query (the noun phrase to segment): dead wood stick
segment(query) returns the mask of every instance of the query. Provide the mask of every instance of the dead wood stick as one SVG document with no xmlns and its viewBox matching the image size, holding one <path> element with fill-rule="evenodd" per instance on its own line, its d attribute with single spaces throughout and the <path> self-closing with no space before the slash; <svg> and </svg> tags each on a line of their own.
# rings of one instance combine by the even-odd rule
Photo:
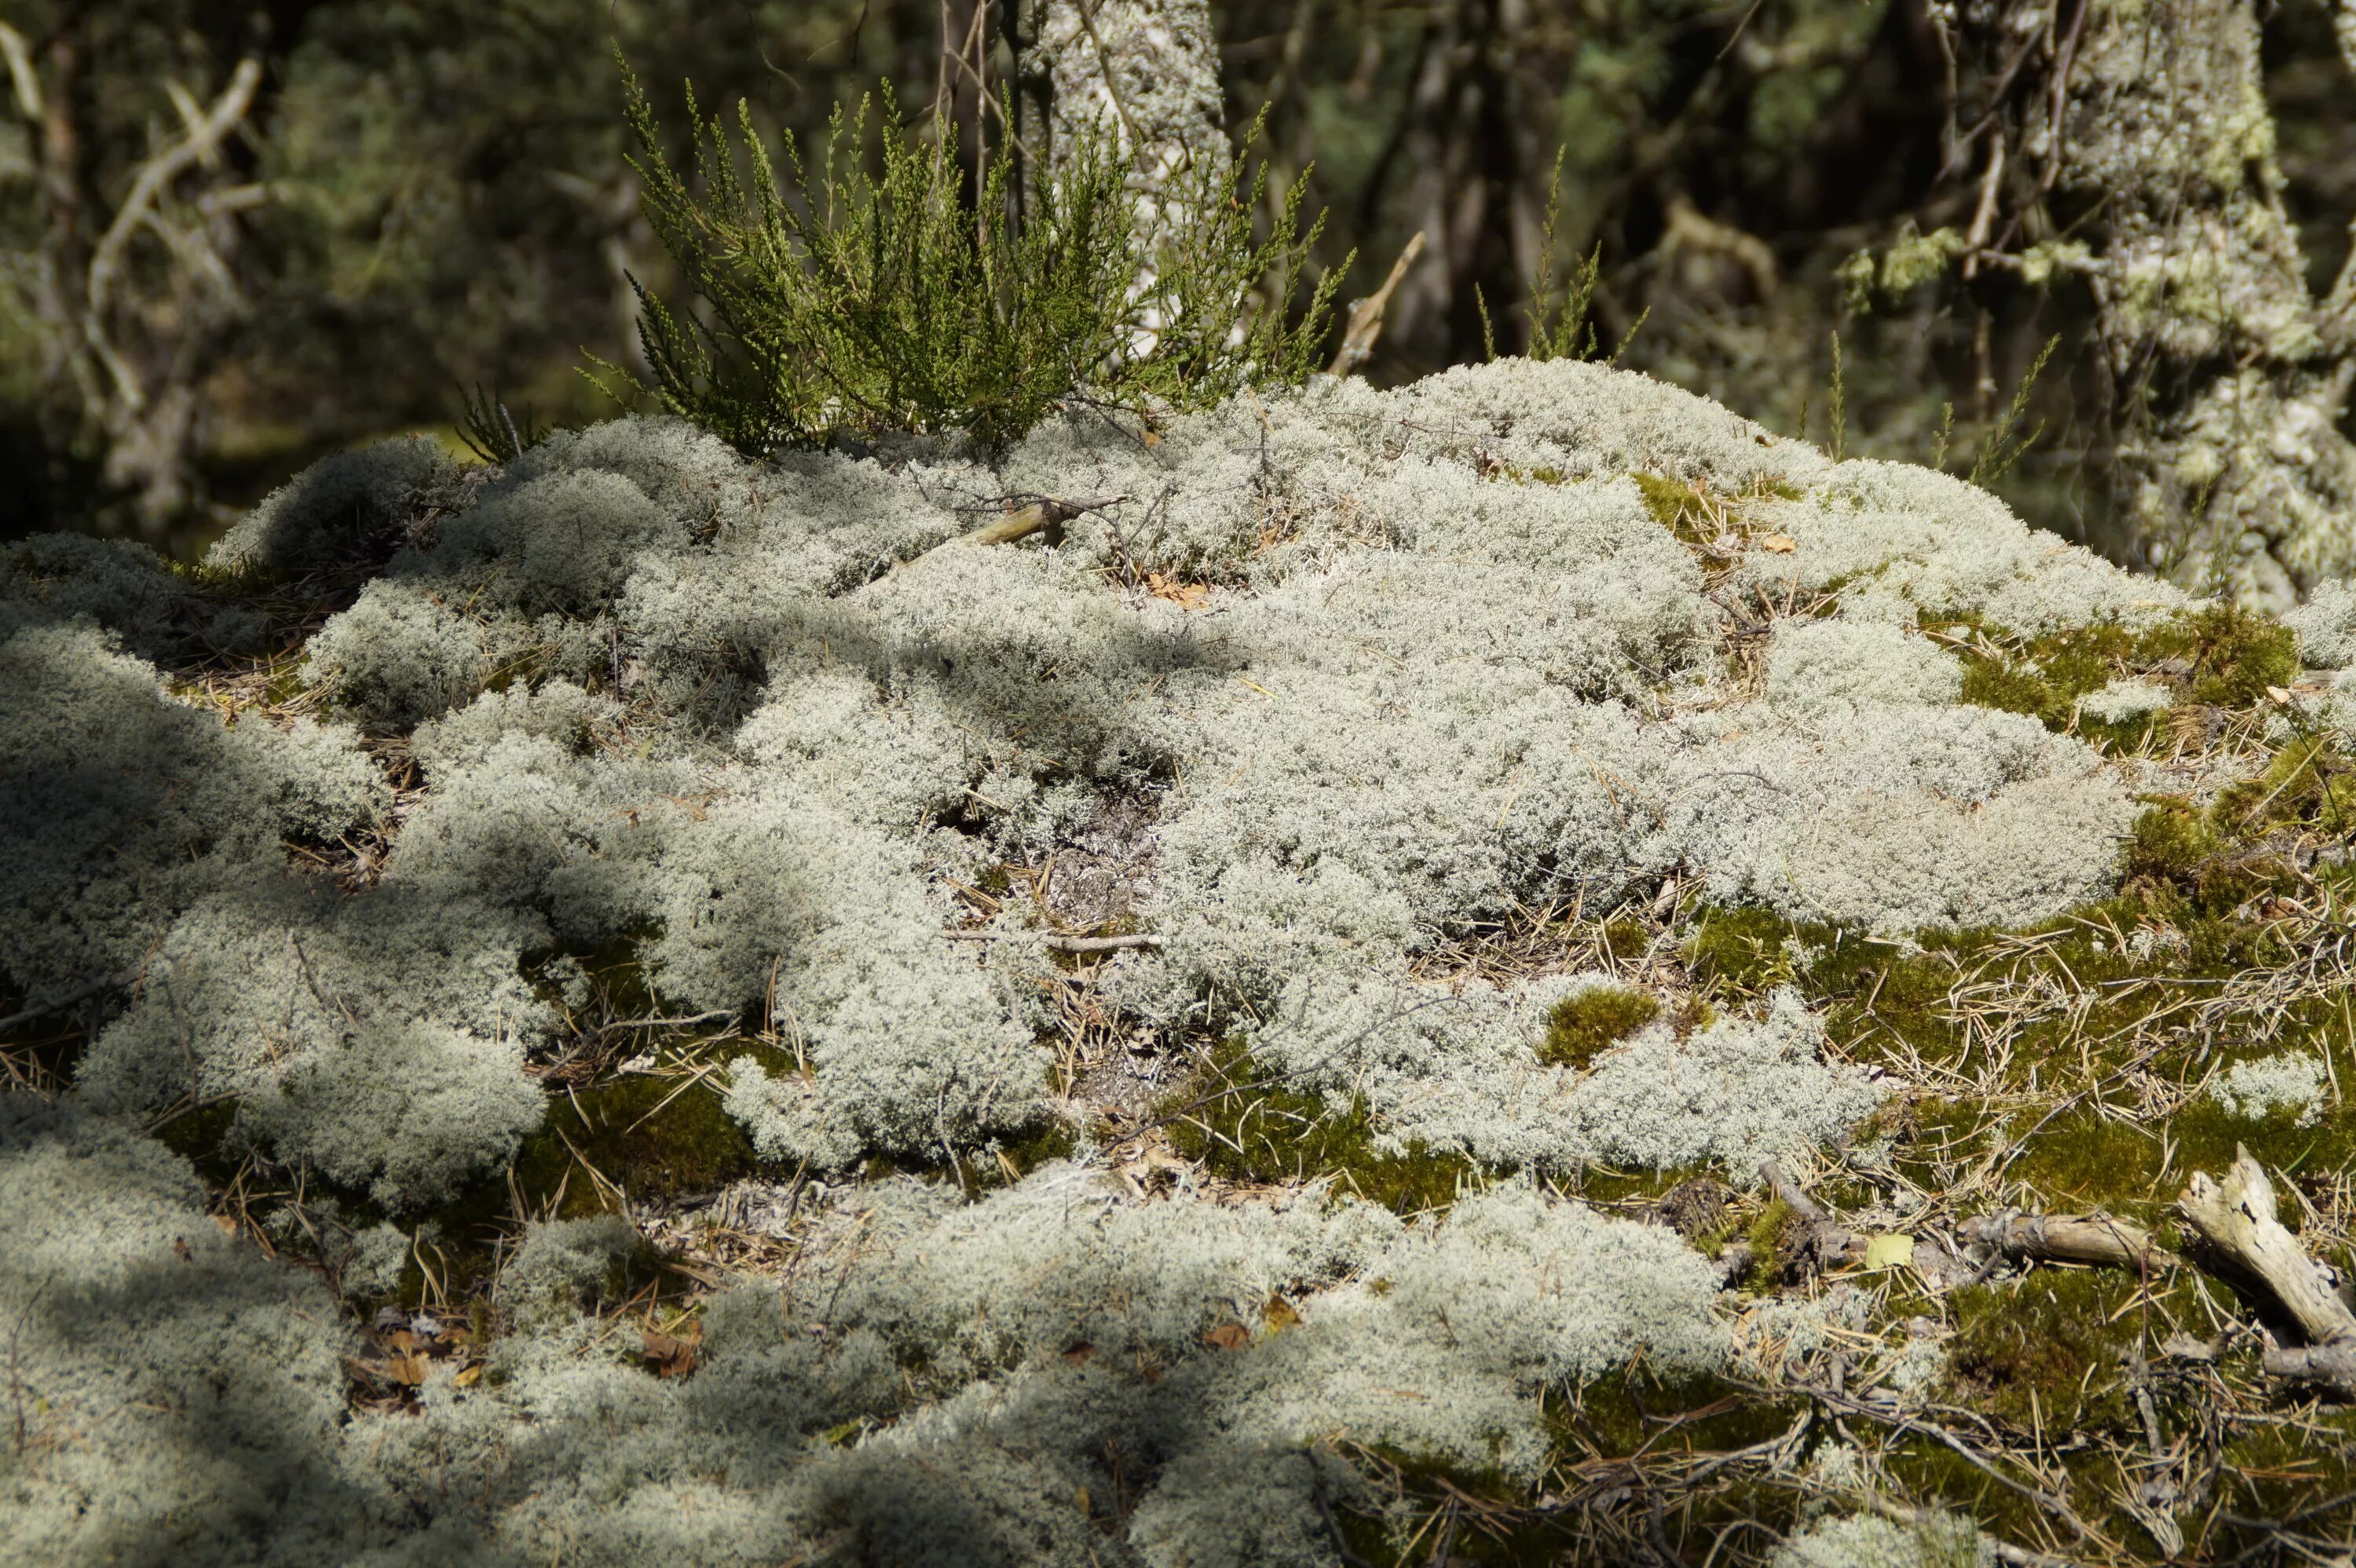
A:
<svg viewBox="0 0 2356 1568">
<path fill-rule="evenodd" d="M 2276 1218 L 2276 1195 L 2264 1169 L 2244 1147 L 2237 1147 L 2237 1157 L 2221 1181 L 2196 1171 L 2179 1202 L 2179 1212 L 2205 1242 L 2268 1290 L 2311 1343 L 2307 1351 L 2270 1351 L 2265 1359 L 2269 1371 L 2293 1368 L 2303 1381 L 2325 1382 L 2345 1397 L 2356 1398 L 2356 1315 L 2335 1293 L 2323 1271 Z"/>
<path fill-rule="evenodd" d="M 1411 237 L 1382 285 L 1375 293 L 1352 304 L 1344 343 L 1329 368 L 1329 374 L 1339 378 L 1355 372 L 1370 357 L 1383 327 L 1388 301 L 1426 245 L 1426 234 L 1420 229 Z"/>
<path fill-rule="evenodd" d="M 2356 1399 L 2356 1348 L 2330 1345 L 2267 1349 L 2262 1353 L 2262 1365 L 2267 1373 L 2288 1381 L 2311 1384 L 2329 1389 L 2344 1399 Z"/>
<path fill-rule="evenodd" d="M 1033 937 L 1050 950 L 1076 955 L 1087 955 L 1134 949 L 1156 949 L 1163 945 L 1163 937 L 1150 933 L 1134 933 L 1100 936 L 1082 936 L 1015 931 L 948 931 L 942 933 L 947 939 L 978 941 Z"/>
<path fill-rule="evenodd" d="M 1074 500 L 1044 496 L 1012 511 L 997 520 L 960 537 L 963 543 L 990 546 L 1016 542 L 1032 535 L 1057 528 L 1076 516 L 1129 499 L 1123 495 L 1086 500 Z"/>
<path fill-rule="evenodd" d="M 1966 1243 L 1987 1248 L 2010 1259 L 2104 1265 L 2139 1270 L 2175 1261 L 2155 1245 L 2148 1232 L 2136 1225 L 2102 1214 L 2044 1215 L 2012 1212 L 1966 1219 L 1957 1228 L 1957 1235 Z"/>
</svg>

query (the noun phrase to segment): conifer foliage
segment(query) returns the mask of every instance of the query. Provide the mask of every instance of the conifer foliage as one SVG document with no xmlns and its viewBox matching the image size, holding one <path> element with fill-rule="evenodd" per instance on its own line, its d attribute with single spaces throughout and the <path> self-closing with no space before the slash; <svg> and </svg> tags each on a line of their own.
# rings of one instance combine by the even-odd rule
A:
<svg viewBox="0 0 2356 1568">
<path fill-rule="evenodd" d="M 785 182 L 742 100 L 734 133 L 718 112 L 705 118 L 689 89 L 693 149 L 685 172 L 674 165 L 642 86 L 625 60 L 622 69 L 644 210 L 695 303 L 675 305 L 634 278 L 650 386 L 600 360 L 598 384 L 619 397 L 640 391 L 749 452 L 905 432 L 961 432 L 993 452 L 1073 401 L 1122 409 L 1143 417 L 1212 406 L 1252 382 L 1300 383 L 1315 366 L 1342 268 L 1309 285 L 1302 274 L 1323 218 L 1301 231 L 1297 184 L 1261 239 L 1252 231 L 1267 174 L 1227 178 L 1181 168 L 1142 197 L 1137 160 L 1108 130 L 1087 132 L 1076 155 L 1016 203 L 1016 159 L 1005 144 L 986 155 L 968 198 L 952 125 L 929 144 L 902 132 L 894 97 L 835 114 L 813 171 L 788 132 L 783 138 Z"/>
</svg>

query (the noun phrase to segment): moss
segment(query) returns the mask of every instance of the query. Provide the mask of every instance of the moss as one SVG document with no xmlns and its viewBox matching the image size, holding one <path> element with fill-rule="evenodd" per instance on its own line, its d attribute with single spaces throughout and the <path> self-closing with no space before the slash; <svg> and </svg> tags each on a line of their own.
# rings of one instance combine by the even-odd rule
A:
<svg viewBox="0 0 2356 1568">
<path fill-rule="evenodd" d="M 1688 544 L 1702 542 L 1701 525 L 1707 519 L 1701 496 L 1691 485 L 1654 474 L 1639 472 L 1629 476 L 1636 485 L 1646 509 L 1658 524 Z"/>
<path fill-rule="evenodd" d="M 1603 947 L 1615 962 L 1627 963 L 1643 958 L 1651 949 L 1655 935 L 1653 930 L 1642 922 L 1634 919 L 1623 918 L 1608 922 L 1602 931 Z"/>
<path fill-rule="evenodd" d="M 226 1187 L 233 1179 L 244 1154 L 242 1142 L 234 1136 L 239 1103 L 233 1098 L 224 1098 L 171 1117 L 155 1129 L 157 1139 L 175 1153 L 190 1161 L 209 1187 Z"/>
<path fill-rule="evenodd" d="M 1708 1451 L 1740 1448 L 1763 1442 L 1789 1429 L 1799 1413 L 1798 1403 L 1761 1398 L 1737 1385 L 1707 1374 L 1673 1377 L 1637 1362 L 1616 1370 L 1571 1392 L 1563 1404 L 1548 1413 L 1558 1435 L 1575 1437 L 1605 1456 L 1621 1457 L 1660 1446 L 1665 1435 L 1676 1448 Z"/>
<path fill-rule="evenodd" d="M 2219 845 L 2206 812 L 2181 797 L 2154 798 L 2135 823 L 2126 851 L 2124 873 L 2127 881 L 2163 885 L 2189 883 L 2203 862 L 2214 854 Z"/>
<path fill-rule="evenodd" d="M 709 1085 L 663 1077 L 633 1075 L 552 1096 L 548 1124 L 519 1150 L 514 1167 L 517 1182 L 528 1200 L 552 1206 L 559 1218 L 583 1218 L 608 1209 L 607 1182 L 635 1201 L 712 1190 L 750 1173 L 756 1164 L 749 1138 Z"/>
<path fill-rule="evenodd" d="M 2241 709 L 2264 699 L 2269 687 L 2287 687 L 2300 671 L 2295 632 L 2263 616 L 2230 605 L 2181 614 L 2139 633 L 2108 623 L 2025 637 L 1991 624 L 1979 615 L 1923 615 L 1921 624 L 1958 655 L 1965 667 L 1961 699 L 1970 704 L 2031 715 L 2053 730 L 2070 731 L 2106 750 L 2124 751 L 2141 747 L 2165 720 L 2157 713 L 2109 723 L 2081 714 L 2078 702 L 2116 678 L 2136 678 L 2165 686 L 2178 702 Z"/>
<path fill-rule="evenodd" d="M 1790 962 L 1783 944 L 1793 926 L 1765 908 L 1705 908 L 1687 944 L 1687 955 L 1697 977 L 1741 993 L 1756 992 L 1790 976 Z"/>
<path fill-rule="evenodd" d="M 2026 1136 L 2027 1147 L 2015 1162 L 2012 1172 L 2049 1194 L 2058 1207 L 2101 1207 L 2149 1222 L 2166 1218 L 2174 1196 L 2195 1169 L 2216 1174 L 2230 1165 L 2243 1146 L 2281 1180 L 2341 1170 L 2356 1160 L 2356 1119 L 2344 1110 L 2331 1110 L 2305 1125 L 2287 1109 L 2254 1118 L 2235 1115 L 2211 1095 L 2200 1094 L 2159 1122 L 2144 1124 L 2089 1108 L 2066 1112 Z"/>
<path fill-rule="evenodd" d="M 1772 1200 L 1744 1234 L 1753 1253 L 1745 1283 L 1755 1291 L 1770 1290 L 1781 1279 L 1784 1267 L 1783 1249 L 1794 1211 L 1781 1199 Z"/>
<path fill-rule="evenodd" d="M 2123 1425 L 2132 1414 L 2128 1400 L 2117 1382 L 2120 1358 L 2142 1328 L 2133 1313 L 2114 1323 L 2113 1314 L 2142 1287 L 2139 1281 L 2119 1271 L 2040 1268 L 2017 1281 L 1964 1288 L 1953 1298 L 1956 1334 L 1949 1348 L 1951 1376 L 1969 1395 L 1974 1408 L 2022 1430 L 2062 1434 L 2095 1425 Z"/>
<path fill-rule="evenodd" d="M 2191 701 L 2239 708 L 2261 700 L 2269 687 L 2287 687 L 2301 674 L 2296 632 L 2279 622 L 2228 603 L 2180 618 L 2146 638 L 2138 652 L 2147 656 L 2183 658 L 2191 666 L 2184 677 Z"/>
<path fill-rule="evenodd" d="M 1646 993 L 1609 986 L 1599 986 L 1575 993 L 1557 1004 L 1549 1014 L 1547 1032 L 1537 1051 L 1543 1061 L 1585 1071 L 1600 1055 L 1654 1021 L 1661 1013 L 1660 1001 Z"/>
<path fill-rule="evenodd" d="M 1335 1189 L 1408 1214 L 1448 1206 L 1480 1175 L 1481 1167 L 1462 1155 L 1431 1150 L 1417 1140 L 1399 1155 L 1378 1151 L 1372 1115 L 1362 1097 L 1337 1105 L 1317 1095 L 1257 1081 L 1257 1064 L 1242 1042 L 1230 1040 L 1214 1051 L 1205 1067 L 1157 1114 L 1171 1116 L 1169 1133 L 1178 1151 L 1227 1179 L 1259 1182 L 1295 1182 L 1331 1177 Z"/>
<path fill-rule="evenodd" d="M 2213 1561 L 2254 1558 L 2276 1548 L 2278 1523 L 2310 1513 L 2323 1499 L 2347 1499 L 2356 1488 L 2356 1409 L 2325 1407 L 2295 1421 L 2233 1423 L 2221 1456 L 2222 1512 L 2232 1516 L 2204 1544 Z"/>
</svg>

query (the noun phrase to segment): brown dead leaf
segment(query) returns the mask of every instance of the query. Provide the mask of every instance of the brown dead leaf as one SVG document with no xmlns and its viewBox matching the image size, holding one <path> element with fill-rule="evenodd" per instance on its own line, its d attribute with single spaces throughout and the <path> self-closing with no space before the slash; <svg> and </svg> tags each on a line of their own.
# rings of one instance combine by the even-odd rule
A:
<svg viewBox="0 0 2356 1568">
<path fill-rule="evenodd" d="M 1281 1296 L 1271 1294 L 1262 1310 L 1267 1332 L 1275 1334 L 1298 1326 L 1303 1320 L 1299 1311 Z"/>
<path fill-rule="evenodd" d="M 1094 1354 L 1094 1347 L 1090 1342 L 1083 1341 L 1064 1351 L 1063 1358 L 1076 1367 L 1085 1365 Z"/>
<path fill-rule="evenodd" d="M 1160 573 L 1149 573 L 1146 581 L 1149 593 L 1152 596 L 1178 604 L 1182 609 L 1190 611 L 1203 608 L 1207 603 L 1209 590 L 1205 584 L 1181 581 Z"/>
<path fill-rule="evenodd" d="M 1238 1350 L 1248 1346 L 1250 1340 L 1249 1331 L 1240 1323 L 1227 1322 L 1206 1331 L 1202 1335 L 1202 1342 L 1206 1346 L 1229 1350 Z"/>
<path fill-rule="evenodd" d="M 412 1354 L 396 1354 L 387 1358 L 384 1363 L 384 1375 L 392 1381 L 408 1387 L 421 1387 L 427 1376 L 429 1362 L 422 1356 Z"/>
<path fill-rule="evenodd" d="M 696 1369 L 702 1324 L 699 1321 L 689 1326 L 686 1334 L 675 1334 L 647 1328 L 641 1330 L 644 1358 L 654 1363 L 658 1376 L 663 1378 L 684 1377 Z"/>
<path fill-rule="evenodd" d="M 454 1380 L 455 1386 L 462 1388 L 472 1387 L 479 1381 L 483 1373 L 483 1364 L 478 1362 L 465 1367 L 456 1373 Z"/>
<path fill-rule="evenodd" d="M 414 1352 L 417 1347 L 416 1337 L 406 1328 L 392 1333 L 388 1341 L 391 1349 L 398 1353 L 406 1354 Z"/>
<path fill-rule="evenodd" d="M 1770 553 L 1785 554 L 1794 553 L 1796 549 L 1796 541 L 1787 535 L 1777 533 L 1765 536 L 1759 541 L 1761 549 Z"/>
<path fill-rule="evenodd" d="M 229 1235 L 236 1235 L 238 1229 L 238 1222 L 233 1217 L 224 1214 L 218 1214 L 212 1217 L 216 1225 L 222 1233 Z"/>
</svg>

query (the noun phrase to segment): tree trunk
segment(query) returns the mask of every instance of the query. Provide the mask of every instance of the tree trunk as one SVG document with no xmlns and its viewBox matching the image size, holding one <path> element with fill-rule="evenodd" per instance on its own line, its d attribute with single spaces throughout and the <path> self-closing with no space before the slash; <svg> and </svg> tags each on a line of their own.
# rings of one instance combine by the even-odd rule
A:
<svg viewBox="0 0 2356 1568">
<path fill-rule="evenodd" d="M 1049 180 L 1070 160 L 1082 128 L 1107 134 L 1135 163 L 1130 179 L 1136 219 L 1140 293 L 1152 285 L 1161 242 L 1187 217 L 1170 192 L 1181 174 L 1202 179 L 1209 189 L 1223 187 L 1232 176 L 1235 153 L 1225 130 L 1218 51 L 1206 0 L 1025 0 L 1023 24 L 1016 33 L 1018 101 L 1027 93 L 1043 124 L 1020 126 L 1027 155 L 1039 159 Z M 1157 322 L 1143 322 L 1140 349 L 1150 347 Z"/>
<path fill-rule="evenodd" d="M 2013 192 L 2008 221 L 1975 223 L 1976 257 L 2040 275 L 2059 268 L 2083 272 L 2097 302 L 2096 335 L 2115 391 L 2123 511 L 2158 569 L 2187 585 L 2281 609 L 2319 582 L 2356 571 L 2356 449 L 2340 427 L 2356 372 L 2356 263 L 2320 301 L 2308 288 L 2304 258 L 2286 213 L 2261 70 L 2259 18 L 2252 0 L 2147 0 L 2135 7 L 2084 0 L 2010 0 L 1962 7 L 1962 37 L 2003 100 L 1976 128 L 1987 144 L 1950 154 L 1982 168 L 1990 192 Z M 2356 0 L 2336 0 L 2340 42 L 2356 66 Z"/>
</svg>

